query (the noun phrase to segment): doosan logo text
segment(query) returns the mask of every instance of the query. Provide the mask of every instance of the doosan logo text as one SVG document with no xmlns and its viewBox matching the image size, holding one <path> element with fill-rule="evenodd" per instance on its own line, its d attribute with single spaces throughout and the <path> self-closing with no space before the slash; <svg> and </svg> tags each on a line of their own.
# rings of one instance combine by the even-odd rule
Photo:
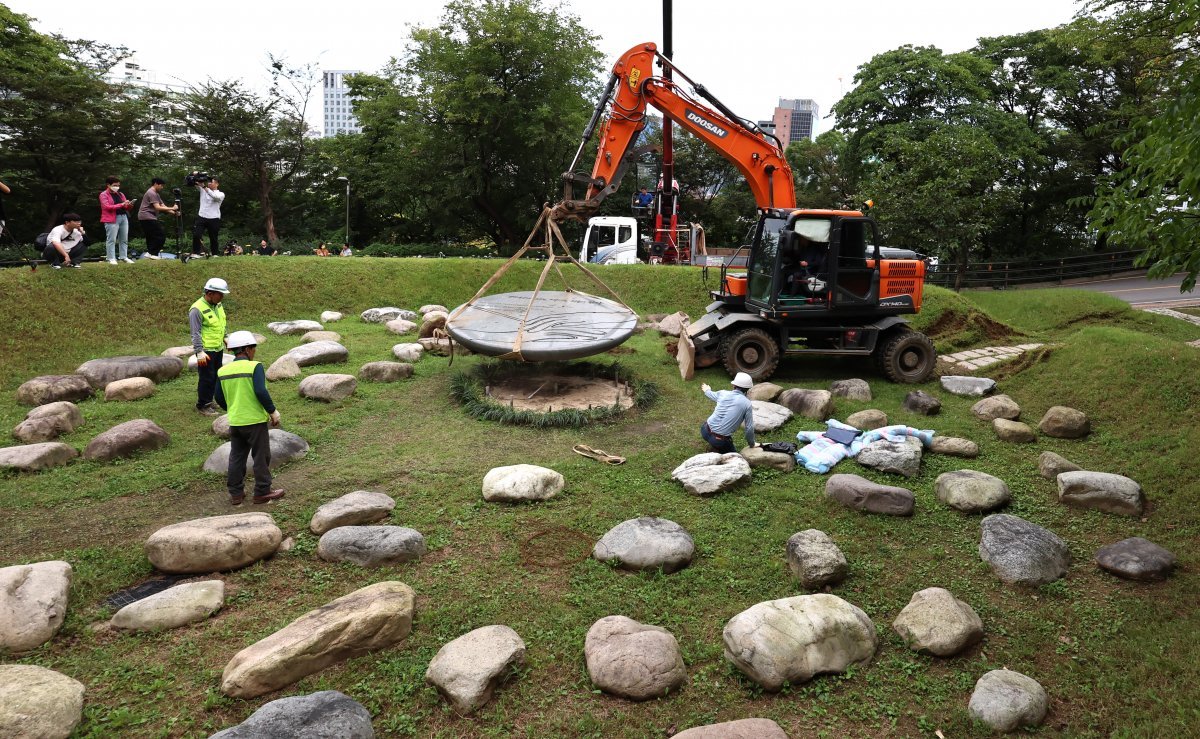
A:
<svg viewBox="0 0 1200 739">
<path fill-rule="evenodd" d="M 696 124 L 718 137 L 723 138 L 727 136 L 728 132 L 720 126 L 706 119 L 691 109 L 686 109 L 686 118 Z"/>
</svg>

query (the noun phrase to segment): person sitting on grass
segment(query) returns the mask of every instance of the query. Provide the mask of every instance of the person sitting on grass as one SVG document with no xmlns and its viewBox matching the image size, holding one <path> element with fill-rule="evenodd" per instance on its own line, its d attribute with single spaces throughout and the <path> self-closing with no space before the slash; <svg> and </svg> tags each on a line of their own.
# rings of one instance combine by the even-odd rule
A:
<svg viewBox="0 0 1200 739">
<path fill-rule="evenodd" d="M 738 372 L 731 382 L 733 390 L 713 392 L 708 384 L 702 384 L 701 388 L 705 396 L 717 403 L 713 412 L 700 428 L 700 436 L 715 451 L 721 453 L 733 453 L 737 451 L 732 441 L 732 436 L 739 426 L 743 426 L 748 448 L 756 446 L 754 432 L 754 424 L 751 400 L 745 395 L 753 386 L 752 378 L 746 372 Z"/>
<path fill-rule="evenodd" d="M 331 255 L 331 254 L 324 242 L 321 242 L 318 247 L 318 248 L 313 251 L 316 256 L 327 257 Z"/>
</svg>

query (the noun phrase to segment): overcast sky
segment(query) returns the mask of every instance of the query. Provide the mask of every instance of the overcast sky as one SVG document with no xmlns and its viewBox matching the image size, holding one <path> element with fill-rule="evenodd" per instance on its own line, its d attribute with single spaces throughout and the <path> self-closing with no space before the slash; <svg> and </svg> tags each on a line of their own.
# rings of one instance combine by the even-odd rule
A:
<svg viewBox="0 0 1200 739">
<path fill-rule="evenodd" d="M 702 84 L 740 116 L 756 120 L 770 118 L 779 97 L 816 99 L 823 117 L 818 131 L 830 129 L 829 108 L 852 86 L 856 68 L 877 54 L 904 45 L 934 45 L 949 53 L 971 48 L 978 38 L 1052 27 L 1070 21 L 1078 4 L 1072 0 L 1007 0 L 999 3 L 968 0 L 903 0 L 731 2 L 727 0 L 674 0 L 674 47 L 676 64 L 689 77 Z M 437 23 L 445 3 L 440 0 L 420 0 L 315 2 L 311 0 L 213 0 L 178 2 L 109 3 L 102 0 L 0 0 L 13 10 L 36 18 L 35 29 L 131 47 L 143 68 L 152 70 L 164 81 L 202 82 L 206 79 L 243 79 L 257 87 L 265 87 L 268 51 L 296 63 L 316 62 L 320 68 L 375 71 L 403 50 L 411 24 L 429 26 Z M 617 56 L 644 40 L 662 43 L 662 0 L 567 0 L 564 5 L 598 36 L 606 70 Z M 311 124 L 320 127 L 320 91 L 317 87 L 309 104 Z"/>
</svg>

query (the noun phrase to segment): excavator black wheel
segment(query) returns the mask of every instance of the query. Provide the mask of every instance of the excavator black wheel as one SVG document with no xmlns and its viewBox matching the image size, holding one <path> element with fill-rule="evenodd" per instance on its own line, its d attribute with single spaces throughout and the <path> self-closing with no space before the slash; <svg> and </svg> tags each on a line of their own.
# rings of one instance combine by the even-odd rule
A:
<svg viewBox="0 0 1200 739">
<path fill-rule="evenodd" d="M 875 350 L 874 358 L 881 372 L 890 380 L 897 383 L 908 384 L 918 383 L 926 381 L 934 371 L 936 364 L 936 351 L 932 343 L 924 334 L 910 330 L 904 330 L 887 336 Z"/>
<path fill-rule="evenodd" d="M 746 372 L 756 383 L 769 378 L 777 368 L 780 357 L 779 345 L 773 336 L 759 328 L 747 328 L 724 336 L 720 346 L 724 365 L 731 377 L 740 372 Z"/>
</svg>

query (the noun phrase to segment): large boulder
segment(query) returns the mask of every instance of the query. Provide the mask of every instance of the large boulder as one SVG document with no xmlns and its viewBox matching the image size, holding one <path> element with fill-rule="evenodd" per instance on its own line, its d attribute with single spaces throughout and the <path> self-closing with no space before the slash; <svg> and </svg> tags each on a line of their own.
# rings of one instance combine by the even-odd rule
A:
<svg viewBox="0 0 1200 739">
<path fill-rule="evenodd" d="M 150 397 L 155 393 L 156 387 L 155 383 L 148 378 L 139 376 L 118 380 L 108 383 L 104 390 L 106 401 L 133 401 Z"/>
<path fill-rule="evenodd" d="M 920 390 L 915 390 L 908 393 L 902 402 L 902 409 L 916 414 L 928 416 L 937 415 L 941 410 L 941 400 L 930 394 Z"/>
<path fill-rule="evenodd" d="M 1040 585 L 1052 582 L 1064 576 L 1072 560 L 1067 544 L 1059 537 L 1051 532 L 1019 517 L 1006 514 L 993 514 L 984 518 L 981 525 L 982 535 L 978 550 L 981 559 L 989 564 L 996 575 L 1004 582 L 1023 585 Z"/>
<path fill-rule="evenodd" d="M 312 517 L 309 527 L 314 534 L 321 535 L 337 527 L 371 524 L 386 519 L 395 507 L 395 500 L 384 493 L 368 491 L 354 491 L 321 505 Z"/>
<path fill-rule="evenodd" d="M 300 345 L 288 351 L 286 355 L 291 358 L 301 367 L 345 362 L 349 356 L 348 350 L 342 345 L 335 341 L 322 340 Z"/>
<path fill-rule="evenodd" d="M 370 712 L 358 702 L 337 691 L 328 690 L 306 695 L 284 697 L 265 704 L 240 724 L 213 734 L 209 739 L 375 739 Z"/>
<path fill-rule="evenodd" d="M 13 429 L 13 437 L 25 443 L 35 443 L 53 441 L 63 434 L 71 433 L 83 424 L 84 420 L 81 412 L 75 404 L 69 401 L 59 401 L 35 407 L 27 413 L 24 420 Z"/>
<path fill-rule="evenodd" d="M 424 351 L 423 345 L 419 343 L 401 343 L 393 346 L 392 351 L 394 357 L 402 362 L 413 363 L 420 359 Z"/>
<path fill-rule="evenodd" d="M 857 412 L 847 417 L 845 423 L 857 429 L 864 430 L 871 430 L 888 425 L 888 417 L 884 412 L 877 409 L 869 409 Z"/>
<path fill-rule="evenodd" d="M 395 307 L 378 307 L 365 310 L 360 314 L 361 320 L 372 323 L 382 323 L 399 318 L 412 321 L 416 320 L 419 316 L 415 312 Z"/>
<path fill-rule="evenodd" d="M 1047 451 L 1043 451 L 1039 456 L 1039 474 L 1048 479 L 1055 480 L 1060 473 L 1067 472 L 1082 470 L 1082 467 L 1053 452 Z"/>
<path fill-rule="evenodd" d="M 502 625 L 490 625 L 469 632 L 443 645 L 428 666 L 425 679 L 437 688 L 459 714 L 466 715 L 473 713 L 490 701 L 497 687 L 510 676 L 515 668 L 523 663 L 526 651 L 525 643 L 512 628 Z"/>
<path fill-rule="evenodd" d="M 1017 420 L 1022 412 L 1019 406 L 1009 395 L 1001 394 L 982 399 L 972 406 L 971 411 L 979 420 L 990 421 L 999 418 L 1010 420 Z"/>
<path fill-rule="evenodd" d="M 9 664 L 0 666 L 0 736 L 16 739 L 65 739 L 72 734 L 82 717 L 85 687 L 82 683 L 58 672 L 35 665 Z"/>
<path fill-rule="evenodd" d="M 341 334 L 333 331 L 323 330 L 321 331 L 308 331 L 301 336 L 301 343 L 312 343 L 320 341 L 327 341 L 339 343 L 343 340 Z"/>
<path fill-rule="evenodd" d="M 775 721 L 763 718 L 750 718 L 689 728 L 674 735 L 674 739 L 788 739 L 788 735 L 783 730 Z"/>
<path fill-rule="evenodd" d="M 819 674 L 843 672 L 852 665 L 867 665 L 876 651 L 877 637 L 875 625 L 861 609 L 832 594 L 810 594 L 759 603 L 731 618 L 722 631 L 725 657 L 752 680 L 769 692 L 778 692 L 786 682 L 795 685 L 807 682 Z"/>
<path fill-rule="evenodd" d="M 336 322 L 342 320 L 344 316 L 341 312 L 328 310 L 322 312 L 319 317 L 320 322 L 325 323 Z"/>
<path fill-rule="evenodd" d="M 70 375 L 53 375 L 36 377 L 23 383 L 18 389 L 16 395 L 17 402 L 24 405 L 37 406 L 60 401 L 78 401 L 90 398 L 94 395 L 94 390 L 85 376 L 77 374 Z"/>
<path fill-rule="evenodd" d="M 417 328 L 417 324 L 413 321 L 404 319 L 393 319 L 385 323 L 385 327 L 392 333 L 402 335 L 414 332 Z"/>
<path fill-rule="evenodd" d="M 938 499 L 950 507 L 965 513 L 983 513 L 993 511 L 1007 504 L 1011 498 L 1010 490 L 1004 481 L 986 473 L 966 469 L 944 473 L 935 480 L 935 489 Z"/>
<path fill-rule="evenodd" d="M 268 513 L 255 512 L 208 517 L 173 524 L 156 530 L 146 541 L 144 548 L 150 563 L 163 573 L 209 573 L 240 568 L 274 554 L 283 540 L 282 532 Z"/>
<path fill-rule="evenodd" d="M 1095 560 L 1099 567 L 1119 577 L 1139 581 L 1153 581 L 1167 578 L 1177 563 L 1175 555 L 1168 550 L 1141 537 L 1132 537 L 1103 547 L 1096 552 Z"/>
<path fill-rule="evenodd" d="M 411 631 L 415 602 L 414 592 L 408 585 L 394 581 L 384 581 L 360 589 L 305 614 L 282 629 L 237 653 L 226 666 L 222 674 L 221 690 L 225 695 L 236 698 L 253 698 L 279 689 L 344 660 L 389 647 L 406 638 Z"/>
<path fill-rule="evenodd" d="M 1039 423 L 1038 427 L 1041 432 L 1051 437 L 1072 439 L 1085 437 L 1091 432 L 1090 421 L 1086 414 L 1076 409 L 1063 406 L 1054 406 L 1049 408 Z"/>
<path fill-rule="evenodd" d="M 181 374 L 182 366 L 178 361 L 169 357 L 159 356 L 122 356 L 89 360 L 76 369 L 76 373 L 84 376 L 95 390 L 105 389 L 109 383 L 132 377 L 145 377 L 156 383 L 173 379 Z"/>
<path fill-rule="evenodd" d="M 223 414 L 215 418 L 211 426 L 213 434 L 222 439 L 227 440 L 231 438 L 231 430 L 228 418 L 228 414 Z"/>
<path fill-rule="evenodd" d="M 1024 727 L 1037 727 L 1043 722 L 1048 711 L 1048 697 L 1043 687 L 1034 679 L 1015 671 L 1001 669 L 988 672 L 978 680 L 969 701 L 969 712 L 973 718 L 986 724 L 996 732 L 1011 732 Z"/>
<path fill-rule="evenodd" d="M 425 315 L 418 332 L 419 338 L 428 338 L 434 336 L 436 331 L 444 329 L 447 318 L 446 314 L 438 312 L 432 312 Z"/>
<path fill-rule="evenodd" d="M 490 502 L 533 502 L 551 499 L 565 488 L 565 480 L 560 473 L 540 466 L 523 464 L 492 468 L 485 476 L 482 485 L 482 492 L 484 499 Z"/>
<path fill-rule="evenodd" d="M 35 649 L 50 640 L 61 627 L 67 611 L 69 590 L 73 573 L 70 564 L 64 561 L 45 561 L 37 563 L 0 568 L 0 653 L 10 652 L 19 653 Z"/>
<path fill-rule="evenodd" d="M 1002 418 L 995 418 L 992 422 L 994 432 L 998 440 L 1013 443 L 1029 443 L 1036 442 L 1037 436 L 1033 429 L 1023 422 L 1015 421 Z"/>
<path fill-rule="evenodd" d="M 943 436 L 937 435 L 931 440 L 930 451 L 937 454 L 967 458 L 976 458 L 980 452 L 978 444 L 972 441 L 956 437 Z"/>
<path fill-rule="evenodd" d="M 684 311 L 680 311 L 673 314 L 668 315 L 657 321 L 651 324 L 660 334 L 668 336 L 678 337 L 685 331 L 690 324 L 690 317 Z"/>
<path fill-rule="evenodd" d="M 796 415 L 815 420 L 824 421 L 833 416 L 834 403 L 832 394 L 825 390 L 815 390 L 796 388 L 792 388 L 784 391 L 777 397 L 776 402 L 789 408 Z"/>
<path fill-rule="evenodd" d="M 267 369 L 265 373 L 267 380 L 274 382 L 283 380 L 294 379 L 301 376 L 302 372 L 300 366 L 294 357 L 285 354 L 274 361 Z"/>
<path fill-rule="evenodd" d="M 440 304 L 426 304 L 418 308 L 417 313 L 423 316 L 432 312 L 440 312 L 449 314 L 449 309 Z"/>
<path fill-rule="evenodd" d="M 111 625 L 115 628 L 131 631 L 171 629 L 207 619 L 224 605 L 224 582 L 220 580 L 207 580 L 180 584 L 124 606 L 111 618 Z"/>
<path fill-rule="evenodd" d="M 301 459 L 307 454 L 309 447 L 308 443 L 298 435 L 279 429 L 269 429 L 269 438 L 271 457 L 269 468 L 273 470 L 287 462 Z M 229 456 L 232 443 L 226 442 L 218 447 L 208 458 L 202 467 L 203 471 L 215 474 L 224 475 L 228 474 Z M 253 462 L 253 453 L 248 456 L 247 468 L 252 470 Z"/>
<path fill-rule="evenodd" d="M 791 472 L 796 464 L 794 455 L 780 452 L 765 451 L 761 446 L 743 448 L 740 454 L 744 457 L 751 468 L 766 468 L 778 470 L 784 472 Z"/>
<path fill-rule="evenodd" d="M 371 382 L 390 383 L 411 377 L 414 371 L 413 364 L 388 361 L 377 361 L 364 364 L 360 369 L 358 375 L 360 379 Z"/>
<path fill-rule="evenodd" d="M 612 528 L 595 544 L 592 555 L 596 559 L 603 562 L 613 562 L 624 569 L 635 570 L 653 570 L 661 568 L 665 573 L 671 573 L 689 566 L 694 553 L 694 543 L 692 538 L 682 526 L 667 519 L 652 517 L 643 517 L 625 521 Z"/>
<path fill-rule="evenodd" d="M 942 588 L 932 587 L 915 593 L 893 623 L 893 628 L 905 641 L 912 650 L 944 657 L 951 656 L 982 640 L 984 633 L 982 621 L 971 606 L 957 599 L 948 591 Z"/>
<path fill-rule="evenodd" d="M 291 320 L 293 321 L 272 322 L 267 324 L 267 329 L 278 335 L 286 335 L 303 334 L 309 331 L 317 331 L 325 329 L 320 323 L 310 320 Z"/>
<path fill-rule="evenodd" d="M 194 348 L 190 345 L 179 346 L 171 347 L 161 352 L 161 356 L 171 357 L 180 361 L 181 363 L 186 364 L 188 358 L 194 355 Z"/>
<path fill-rule="evenodd" d="M 671 477 L 682 484 L 687 492 L 702 496 L 714 495 L 749 481 L 752 475 L 751 469 L 745 458 L 736 453 L 723 454 L 712 452 L 693 456 L 673 470 Z"/>
<path fill-rule="evenodd" d="M 1075 507 L 1094 509 L 1129 516 L 1141 516 L 1147 500 L 1141 487 L 1135 480 L 1116 474 L 1081 470 L 1060 473 L 1056 478 L 1060 503 Z"/>
<path fill-rule="evenodd" d="M 353 394 L 357 387 L 357 379 L 353 375 L 343 374 L 321 373 L 307 376 L 299 383 L 298 390 L 301 397 L 326 402 L 335 402 L 343 400 Z"/>
<path fill-rule="evenodd" d="M 954 395 L 966 397 L 983 397 L 995 391 L 996 383 L 995 379 L 967 376 L 941 376 L 940 383 L 942 389 Z"/>
<path fill-rule="evenodd" d="M 32 472 L 62 466 L 79 455 L 74 447 L 60 442 L 44 442 L 0 448 L 0 469 L 11 469 L 23 472 Z"/>
<path fill-rule="evenodd" d="M 844 555 L 828 535 L 819 530 L 810 529 L 793 534 L 788 540 L 786 546 L 786 554 L 789 570 L 799 579 L 802 586 L 809 590 L 817 590 L 840 583 L 848 575 L 848 563 Z"/>
<path fill-rule="evenodd" d="M 415 529 L 388 525 L 382 526 L 341 526 L 324 533 L 318 543 L 317 554 L 322 560 L 334 562 L 349 562 L 364 567 L 379 567 L 395 565 L 418 560 L 428 552 L 423 536 Z"/>
<path fill-rule="evenodd" d="M 590 679 L 603 692 L 638 701 L 665 696 L 681 687 L 686 680 L 686 670 L 676 638 L 667 630 L 657 626 L 643 624 L 624 616 L 614 615 L 599 619 L 590 628 L 585 639 L 585 659 Z"/>
<path fill-rule="evenodd" d="M 906 437 L 899 441 L 891 441 L 887 439 L 879 439 L 864 446 L 854 460 L 860 464 L 884 472 L 911 478 L 919 474 L 923 448 L 921 441 L 914 437 Z"/>
<path fill-rule="evenodd" d="M 830 476 L 826 483 L 825 490 L 826 497 L 837 502 L 846 507 L 870 513 L 898 516 L 912 516 L 916 499 L 913 493 L 907 489 L 879 484 L 857 475 L 849 474 L 835 474 Z"/>
<path fill-rule="evenodd" d="M 754 385 L 751 389 L 746 392 L 746 396 L 753 401 L 759 401 L 772 402 L 782 393 L 784 389 L 778 385 L 768 382 L 762 382 Z"/>
<path fill-rule="evenodd" d="M 108 461 L 119 458 L 129 457 L 138 452 L 156 450 L 167 446 L 170 441 L 169 435 L 154 422 L 147 419 L 135 419 L 117 425 L 93 438 L 86 447 L 83 453 L 83 458 L 92 461 Z"/>
<path fill-rule="evenodd" d="M 775 431 L 787 423 L 793 416 L 793 412 L 785 406 L 765 401 L 751 401 L 752 410 L 754 421 L 753 425 L 755 433 L 767 433 Z"/>
<path fill-rule="evenodd" d="M 831 384 L 830 391 L 834 397 L 842 397 L 852 400 L 865 402 L 869 402 L 873 399 L 871 390 L 869 385 L 865 380 L 859 379 L 836 380 Z"/>
</svg>

